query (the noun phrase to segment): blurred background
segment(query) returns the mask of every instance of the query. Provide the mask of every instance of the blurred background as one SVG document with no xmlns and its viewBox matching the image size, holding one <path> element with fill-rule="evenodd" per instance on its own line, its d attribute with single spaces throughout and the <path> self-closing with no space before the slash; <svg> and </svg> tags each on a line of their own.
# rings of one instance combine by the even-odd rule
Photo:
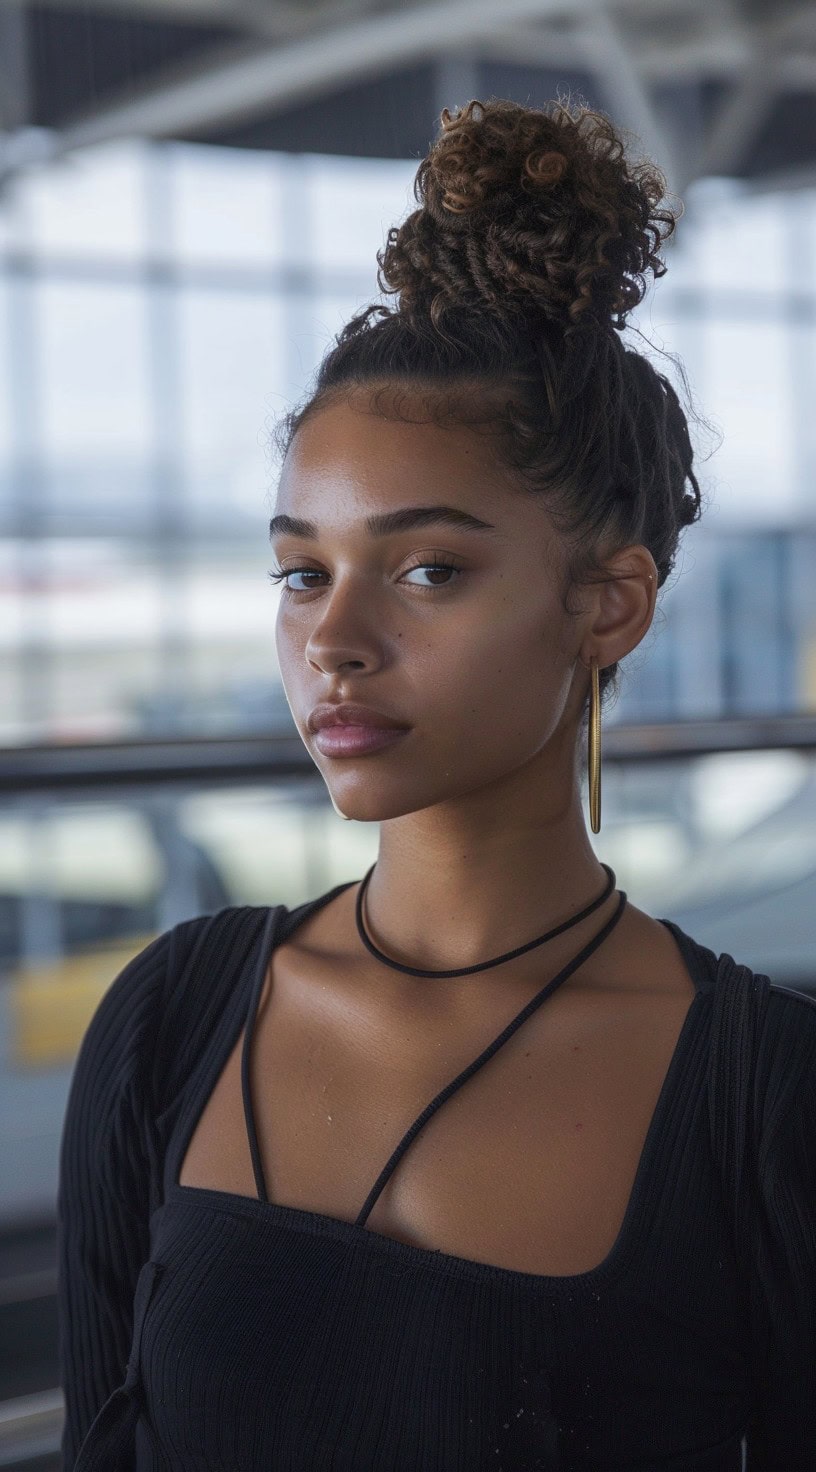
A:
<svg viewBox="0 0 816 1472">
<path fill-rule="evenodd" d="M 603 719 L 603 830 L 590 838 L 634 903 L 785 985 L 816 995 L 816 3 L 788 0 L 412 0 L 0 0 L 0 1467 L 56 1469 L 63 1400 L 57 1384 L 54 1226 L 59 1138 L 76 1049 L 97 1002 L 128 959 L 175 921 L 227 905 L 298 904 L 364 872 L 376 856 L 377 826 L 342 824 L 296 731 L 279 679 L 273 636 L 278 594 L 266 579 L 277 467 L 269 445 L 273 423 L 301 396 L 330 340 L 356 308 L 378 299 L 375 255 L 389 227 L 411 210 L 414 170 L 438 131 L 440 109 L 495 95 L 538 106 L 565 92 L 607 112 L 659 162 L 686 212 L 665 252 L 669 273 L 652 287 L 627 334 L 638 347 L 679 353 L 705 424 L 692 431 L 707 509 L 686 537 L 648 637 L 623 663 L 620 699 Z"/>
</svg>

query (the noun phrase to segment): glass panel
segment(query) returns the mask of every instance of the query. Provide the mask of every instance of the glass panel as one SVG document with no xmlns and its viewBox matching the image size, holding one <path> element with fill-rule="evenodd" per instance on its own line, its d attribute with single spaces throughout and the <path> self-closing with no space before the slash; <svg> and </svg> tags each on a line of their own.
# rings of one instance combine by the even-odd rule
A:
<svg viewBox="0 0 816 1472">
<path fill-rule="evenodd" d="M 262 525 L 258 527 L 257 546 L 200 546 L 191 557 L 177 591 L 179 612 L 184 625 L 183 665 L 174 680 L 167 676 L 152 700 L 141 707 L 145 728 L 159 732 L 174 728 L 196 735 L 247 730 L 255 733 L 296 732 L 280 681 L 274 631 L 276 608 L 275 592 L 265 574 L 272 561 Z"/>
<path fill-rule="evenodd" d="M 9 289 L 6 279 L 0 274 L 0 517 L 8 506 L 11 493 L 10 481 L 11 469 L 12 435 L 11 370 L 12 358 L 10 334 Z"/>
<path fill-rule="evenodd" d="M 375 255 L 387 229 L 410 210 L 415 162 L 330 158 L 153 144 L 96 150 L 74 168 L 37 170 L 10 184 L 0 215 L 27 219 L 39 242 L 64 240 L 79 257 L 85 206 L 93 235 L 121 271 L 122 259 L 88 203 L 93 191 L 142 250 L 142 194 L 158 209 L 156 245 L 165 244 L 162 201 L 173 215 L 176 246 L 193 264 L 232 267 L 231 285 L 168 278 L 159 285 L 59 278 L 41 251 L 34 277 L 0 279 L 0 531 L 25 539 L 5 549 L 2 565 L 2 729 L 6 739 L 46 732 L 160 730 L 160 719 L 237 727 L 276 720 L 281 708 L 265 530 L 279 472 L 270 438 L 280 415 L 301 398 L 336 334 L 354 313 L 377 299 Z M 627 664 L 611 721 L 813 706 L 816 675 L 810 514 L 816 482 L 816 419 L 811 410 L 816 348 L 813 323 L 743 294 L 779 280 L 766 266 L 778 254 L 794 287 L 812 285 L 816 191 L 796 195 L 796 233 L 779 233 L 794 199 L 781 194 L 759 203 L 723 187 L 680 222 L 689 269 L 678 277 L 676 258 L 642 311 L 646 337 L 681 353 L 698 407 L 725 436 L 715 455 L 709 432 L 691 425 L 707 507 L 702 524 L 683 533 L 681 554 L 652 629 Z M 722 195 L 732 239 L 756 236 L 756 276 L 718 278 L 709 225 Z M 253 268 L 284 252 L 300 270 L 273 293 Z M 130 546 L 140 536 L 139 568 L 110 546 Z M 42 548 L 53 537 L 66 537 L 65 560 Z M 61 214 L 67 178 L 79 191 Z M 654 353 L 656 368 L 672 376 L 671 366 Z M 770 536 L 779 525 L 788 537 L 783 546 Z M 97 559 L 91 539 L 108 545 Z M 118 186 L 127 202 L 113 207 Z"/>
<path fill-rule="evenodd" d="M 47 728 L 38 739 L 67 740 L 104 739 L 135 734 L 139 726 L 139 704 L 146 689 L 154 689 L 160 677 L 159 646 L 164 627 L 160 585 L 155 565 L 127 541 L 57 539 L 43 546 L 44 585 L 28 595 L 27 617 L 36 619 L 43 650 L 48 656 L 48 691 Z"/>
<path fill-rule="evenodd" d="M 794 456 L 794 427 L 791 396 L 790 346 L 785 325 L 763 321 L 728 321 L 710 318 L 700 325 L 706 343 L 706 377 L 697 387 L 707 417 L 713 418 L 724 433 L 723 443 L 706 464 L 706 473 L 715 479 L 715 496 L 720 516 L 732 524 L 789 523 L 798 503 L 797 471 Z"/>
<path fill-rule="evenodd" d="M 149 382 L 147 324 L 144 292 L 138 287 L 44 281 L 35 290 L 39 337 L 40 442 L 52 507 L 67 530 L 94 524 L 119 529 L 144 520 L 153 501 L 151 457 L 153 432 Z"/>
<path fill-rule="evenodd" d="M 279 261 L 283 253 L 281 178 L 277 155 L 264 152 L 188 144 L 172 144 L 169 149 L 171 220 L 171 250 L 180 260 L 189 263 L 239 263 L 261 265 Z"/>
<path fill-rule="evenodd" d="M 777 192 L 764 196 L 745 194 L 737 180 L 713 179 L 697 181 L 688 191 L 688 217 L 678 228 L 678 242 L 682 231 L 687 267 L 707 289 L 732 291 L 742 289 L 778 292 L 790 285 L 786 255 L 786 220 L 785 197 Z"/>
<path fill-rule="evenodd" d="M 313 228 L 311 243 L 313 261 L 319 270 L 329 272 L 350 268 L 370 275 L 372 299 L 376 296 L 376 252 L 383 245 L 390 225 L 396 225 L 417 206 L 411 193 L 417 162 L 397 160 L 356 159 L 314 155 L 303 160 L 311 190 L 310 205 Z"/>
<path fill-rule="evenodd" d="M 11 745 L 24 738 L 22 695 L 22 673 L 19 660 L 19 651 L 23 635 L 23 604 L 22 571 L 23 546 L 20 542 L 9 539 L 0 539 L 0 742 Z"/>
<path fill-rule="evenodd" d="M 186 493 L 191 513 L 198 523 L 234 533 L 241 527 L 257 527 L 259 536 L 263 535 L 264 493 L 268 486 L 267 429 L 272 415 L 280 411 L 284 370 L 283 314 L 280 298 L 252 292 L 189 290 L 182 293 L 178 305 L 181 393 L 178 427 L 186 471 Z"/>
<path fill-rule="evenodd" d="M 27 245 L 37 256 L 94 257 L 101 259 L 133 260 L 144 255 L 147 245 L 144 182 L 148 144 L 140 140 L 117 141 L 69 153 L 63 159 L 25 171 L 15 179 L 14 196 L 16 204 L 14 230 L 19 245 Z"/>
<path fill-rule="evenodd" d="M 341 292 L 318 292 L 310 305 L 318 360 L 333 347 L 335 337 L 357 312 L 379 299 L 378 291 L 367 289 L 363 282 L 358 289 Z"/>
</svg>

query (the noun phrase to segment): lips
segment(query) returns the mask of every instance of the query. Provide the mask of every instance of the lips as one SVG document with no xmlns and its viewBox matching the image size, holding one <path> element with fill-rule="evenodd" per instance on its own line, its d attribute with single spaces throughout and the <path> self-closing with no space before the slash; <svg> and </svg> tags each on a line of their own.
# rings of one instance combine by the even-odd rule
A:
<svg viewBox="0 0 816 1472">
<path fill-rule="evenodd" d="M 335 704 L 328 701 L 315 707 L 309 715 L 307 723 L 309 730 L 314 733 L 331 726 L 353 726 L 383 729 L 405 730 L 409 728 L 407 724 L 379 710 L 356 703 Z"/>
<path fill-rule="evenodd" d="M 358 758 L 388 749 L 400 743 L 402 737 L 410 734 L 409 728 L 377 728 L 370 726 L 332 724 L 317 731 L 314 744 L 322 754 L 331 758 Z"/>
</svg>

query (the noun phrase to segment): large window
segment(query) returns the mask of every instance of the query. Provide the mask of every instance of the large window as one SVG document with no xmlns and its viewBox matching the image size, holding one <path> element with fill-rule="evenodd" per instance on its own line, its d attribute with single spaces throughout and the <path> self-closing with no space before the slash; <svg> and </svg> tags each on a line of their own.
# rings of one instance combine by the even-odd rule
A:
<svg viewBox="0 0 816 1472">
<path fill-rule="evenodd" d="M 416 206 L 411 190 L 417 162 L 301 156 L 173 143 L 128 142 L 96 149 L 16 177 L 0 201 L 0 738 L 11 743 L 193 730 L 260 729 L 288 721 L 273 646 L 277 590 L 268 586 L 266 529 L 277 470 L 269 440 L 274 420 L 301 396 L 332 337 L 353 312 L 379 298 L 375 258 L 389 228 Z M 675 240 L 666 250 L 668 273 L 651 289 L 634 322 L 655 347 L 680 353 L 698 406 L 714 429 L 694 431 L 707 509 L 700 524 L 690 529 L 648 635 L 622 666 L 621 696 L 609 718 L 614 721 L 816 709 L 816 426 L 811 406 L 816 388 L 816 191 L 747 197 L 733 184 L 712 179 L 691 187 Z"/>
</svg>

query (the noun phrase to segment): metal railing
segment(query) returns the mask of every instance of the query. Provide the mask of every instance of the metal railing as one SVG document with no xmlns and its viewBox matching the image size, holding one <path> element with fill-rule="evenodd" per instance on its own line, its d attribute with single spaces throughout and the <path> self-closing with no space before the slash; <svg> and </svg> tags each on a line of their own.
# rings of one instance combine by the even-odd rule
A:
<svg viewBox="0 0 816 1472">
<path fill-rule="evenodd" d="M 260 780 L 308 779 L 319 789 L 323 779 L 297 732 L 271 735 L 266 734 L 205 738 L 174 737 L 133 742 L 22 746 L 0 750 L 0 800 L 31 794 L 97 792 L 106 788 L 154 788 L 169 783 L 256 782 Z M 791 749 L 816 752 L 816 714 L 800 714 L 677 721 L 668 723 L 608 725 L 602 732 L 603 760 L 616 763 L 685 758 L 715 753 Z"/>
</svg>

